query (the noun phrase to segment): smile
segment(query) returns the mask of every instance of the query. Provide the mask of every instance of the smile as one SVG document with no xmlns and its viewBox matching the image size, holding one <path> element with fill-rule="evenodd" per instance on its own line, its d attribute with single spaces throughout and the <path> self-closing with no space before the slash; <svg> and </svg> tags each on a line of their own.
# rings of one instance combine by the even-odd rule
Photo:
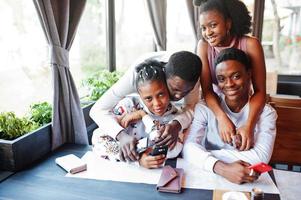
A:
<svg viewBox="0 0 301 200">
<path fill-rule="evenodd" d="M 232 89 L 230 90 L 224 90 L 226 94 L 230 96 L 235 95 L 238 93 L 238 89 Z"/>
<path fill-rule="evenodd" d="M 213 37 L 207 37 L 207 41 L 210 43 L 214 43 L 216 40 L 216 36 L 211 36 Z"/>
</svg>

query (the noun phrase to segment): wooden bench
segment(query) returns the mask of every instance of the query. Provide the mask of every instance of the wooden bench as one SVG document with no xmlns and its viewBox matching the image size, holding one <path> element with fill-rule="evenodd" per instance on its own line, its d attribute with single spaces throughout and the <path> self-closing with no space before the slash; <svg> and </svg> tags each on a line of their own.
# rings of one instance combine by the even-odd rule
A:
<svg viewBox="0 0 301 200">
<path fill-rule="evenodd" d="M 277 128 L 277 134 L 276 138 L 273 152 L 272 157 L 270 162 L 273 166 L 273 164 L 284 164 L 288 165 L 288 170 L 292 170 L 292 166 L 296 165 L 301 166 L 301 98 L 293 98 L 273 97 L 269 97 L 269 102 L 275 109 L 278 115 L 277 124 L 276 122 Z"/>
</svg>

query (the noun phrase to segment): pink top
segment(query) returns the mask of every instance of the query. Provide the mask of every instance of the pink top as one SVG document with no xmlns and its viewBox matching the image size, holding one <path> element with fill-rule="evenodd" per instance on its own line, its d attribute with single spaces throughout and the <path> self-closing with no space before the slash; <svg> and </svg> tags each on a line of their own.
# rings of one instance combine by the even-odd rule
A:
<svg viewBox="0 0 301 200">
<path fill-rule="evenodd" d="M 233 47 L 241 50 L 247 53 L 247 40 L 248 36 L 244 36 L 239 38 L 235 37 L 233 38 L 229 46 L 223 47 L 210 47 L 212 46 L 208 45 L 208 58 L 212 81 L 214 85 L 217 85 L 217 81 L 215 71 L 214 61 L 220 51 L 227 48 L 231 48 Z"/>
</svg>

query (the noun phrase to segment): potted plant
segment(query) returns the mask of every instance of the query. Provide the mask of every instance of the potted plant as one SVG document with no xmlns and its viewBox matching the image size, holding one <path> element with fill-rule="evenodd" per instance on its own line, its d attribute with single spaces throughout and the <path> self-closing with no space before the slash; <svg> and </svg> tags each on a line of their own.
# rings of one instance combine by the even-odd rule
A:
<svg viewBox="0 0 301 200">
<path fill-rule="evenodd" d="M 30 106 L 30 114 L 26 117 L 18 118 L 13 112 L 6 113 L 0 113 L 0 170 L 17 171 L 22 169 L 45 155 L 51 151 L 51 118 L 52 108 L 47 102 L 37 103 Z M 88 101 L 88 104 L 83 102 L 83 111 L 89 138 L 91 138 L 93 130 L 98 127 L 89 116 L 89 112 L 95 101 L 117 81 L 120 77 L 121 73 L 117 72 L 109 72 L 105 70 L 91 76 L 84 80 L 82 85 L 87 89 L 89 93 L 82 101 Z"/>
<path fill-rule="evenodd" d="M 39 103 L 31 105 L 29 116 L 20 118 L 16 116 L 13 112 L 0 113 L 0 170 L 17 171 L 22 169 L 43 156 L 48 153 L 51 149 L 50 143 L 51 125 L 49 122 L 51 121 L 51 107 L 48 103 L 44 102 L 43 103 Z"/>
<path fill-rule="evenodd" d="M 90 118 L 89 113 L 92 106 L 94 105 L 95 101 L 99 99 L 112 85 L 118 81 L 122 74 L 121 72 L 110 72 L 106 70 L 103 70 L 99 72 L 92 75 L 88 77 L 82 81 L 82 87 L 87 91 L 87 95 L 82 98 L 81 99 L 81 103 L 83 108 L 83 112 L 87 129 L 87 132 L 88 136 L 90 142 L 94 129 L 98 128 L 94 121 Z"/>
</svg>

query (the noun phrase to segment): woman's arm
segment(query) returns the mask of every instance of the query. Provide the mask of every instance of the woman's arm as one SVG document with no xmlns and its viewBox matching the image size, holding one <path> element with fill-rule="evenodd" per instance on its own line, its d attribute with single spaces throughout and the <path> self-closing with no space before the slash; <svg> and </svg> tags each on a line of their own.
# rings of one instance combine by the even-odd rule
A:
<svg viewBox="0 0 301 200">
<path fill-rule="evenodd" d="M 242 136 L 242 144 L 239 150 L 246 150 L 250 149 L 254 142 L 253 136 L 254 128 L 259 117 L 262 111 L 265 104 L 266 92 L 266 70 L 263 51 L 262 47 L 259 41 L 256 38 L 250 37 L 247 40 L 247 53 L 250 58 L 251 62 L 252 78 L 252 82 L 254 93 L 250 99 L 250 109 L 248 119 L 244 126 L 238 128 L 237 133 Z"/>
<path fill-rule="evenodd" d="M 205 42 L 201 41 L 198 44 L 198 55 L 200 56 L 202 63 L 201 81 L 202 91 L 206 102 L 208 107 L 212 110 L 216 117 L 218 121 L 218 124 L 220 135 L 223 141 L 227 143 L 231 143 L 232 139 L 231 140 L 231 135 L 235 133 L 235 126 L 224 112 L 221 107 L 219 103 L 218 98 L 214 91 L 213 91 L 211 75 L 209 64 L 207 50 L 209 45 Z"/>
</svg>

